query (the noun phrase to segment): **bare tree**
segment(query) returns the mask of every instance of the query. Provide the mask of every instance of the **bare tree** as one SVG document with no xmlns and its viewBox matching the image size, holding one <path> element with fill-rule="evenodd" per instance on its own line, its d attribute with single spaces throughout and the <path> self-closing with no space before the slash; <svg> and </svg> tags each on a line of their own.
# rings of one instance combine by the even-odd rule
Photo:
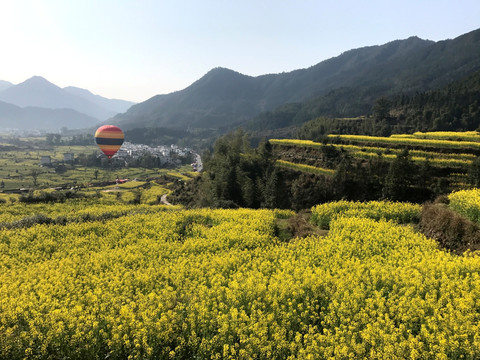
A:
<svg viewBox="0 0 480 360">
<path fill-rule="evenodd" d="M 33 181 L 33 185 L 36 186 L 37 186 L 37 183 L 38 177 L 42 172 L 38 169 L 32 169 L 29 173 L 28 175 L 32 177 Z"/>
</svg>

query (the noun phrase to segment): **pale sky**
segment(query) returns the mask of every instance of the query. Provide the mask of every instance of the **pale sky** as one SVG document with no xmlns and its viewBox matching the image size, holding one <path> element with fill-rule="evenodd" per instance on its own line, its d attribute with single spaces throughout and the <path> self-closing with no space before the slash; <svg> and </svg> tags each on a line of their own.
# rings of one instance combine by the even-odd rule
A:
<svg viewBox="0 0 480 360">
<path fill-rule="evenodd" d="M 380 44 L 413 36 L 436 41 L 451 39 L 480 27 L 480 0 L 405 0 L 401 1 L 371 0 L 162 0 L 0 0 L 0 79 L 17 84 L 35 75 L 41 76 L 60 87 L 77 86 L 109 98 L 117 98 L 140 102 L 158 94 L 165 94 L 185 88 L 216 66 L 226 67 L 244 74 L 254 76 L 270 73 L 278 73 L 311 66 L 350 49 Z"/>
</svg>

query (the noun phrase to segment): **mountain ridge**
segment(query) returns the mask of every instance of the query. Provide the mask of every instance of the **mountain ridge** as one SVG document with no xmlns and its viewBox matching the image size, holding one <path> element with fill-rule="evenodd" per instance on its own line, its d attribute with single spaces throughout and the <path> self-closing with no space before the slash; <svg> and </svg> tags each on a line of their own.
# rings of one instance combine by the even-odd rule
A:
<svg viewBox="0 0 480 360">
<path fill-rule="evenodd" d="M 341 55 L 323 61 L 308 68 L 295 70 L 286 73 L 261 75 L 256 77 L 241 74 L 233 70 L 222 68 L 215 68 L 183 90 L 168 94 L 155 96 L 130 108 L 126 113 L 117 115 L 108 121 L 127 128 L 142 127 L 166 127 L 190 129 L 201 128 L 231 128 L 247 123 L 263 112 L 270 111 L 290 103 L 303 102 L 319 97 L 328 96 L 333 92 L 337 95 L 333 102 L 349 102 L 352 96 L 358 96 L 357 102 L 362 104 L 362 110 L 371 106 L 377 97 L 399 93 L 410 93 L 427 90 L 459 78 L 480 69 L 480 30 L 475 30 L 454 39 L 436 42 L 421 39 L 415 36 L 402 40 L 395 40 L 382 45 L 376 45 L 345 51 Z M 347 90 L 343 96 L 338 90 L 343 88 Z M 351 115 L 359 115 L 352 106 Z"/>
</svg>

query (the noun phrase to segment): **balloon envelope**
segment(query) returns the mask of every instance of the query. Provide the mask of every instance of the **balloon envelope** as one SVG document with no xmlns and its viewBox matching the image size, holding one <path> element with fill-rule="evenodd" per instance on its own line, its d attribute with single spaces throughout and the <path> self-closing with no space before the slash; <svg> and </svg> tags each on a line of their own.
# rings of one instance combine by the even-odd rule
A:
<svg viewBox="0 0 480 360">
<path fill-rule="evenodd" d="M 104 125 L 97 129 L 95 136 L 95 141 L 99 147 L 108 158 L 110 158 L 116 153 L 123 143 L 124 139 L 124 135 L 122 130 L 116 126 L 112 125 Z"/>
</svg>

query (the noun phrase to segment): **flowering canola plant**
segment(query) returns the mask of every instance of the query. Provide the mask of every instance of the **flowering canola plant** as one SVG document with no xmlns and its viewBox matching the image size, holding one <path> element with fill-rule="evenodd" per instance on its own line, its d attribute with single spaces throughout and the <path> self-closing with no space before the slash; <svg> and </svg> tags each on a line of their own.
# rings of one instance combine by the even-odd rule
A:
<svg viewBox="0 0 480 360">
<path fill-rule="evenodd" d="M 311 221 L 315 224 L 322 228 L 328 229 L 330 222 L 337 217 L 363 217 L 378 220 L 382 219 L 389 220 L 394 220 L 398 223 L 407 223 L 416 222 L 421 214 L 421 205 L 403 202 L 381 201 L 373 201 L 365 202 L 341 200 L 317 205 L 312 208 L 312 216 Z"/>
<path fill-rule="evenodd" d="M 335 170 L 325 168 L 317 167 L 305 164 L 300 164 L 287 161 L 283 160 L 276 160 L 276 165 L 280 167 L 292 169 L 297 171 L 310 173 L 327 176 L 333 176 L 335 172 Z"/>
<path fill-rule="evenodd" d="M 390 145 L 416 146 L 423 147 L 454 149 L 472 149 L 476 150 L 480 149 L 480 144 L 476 141 L 459 141 L 429 138 L 428 139 L 397 137 L 382 137 L 358 135 L 337 135 L 331 134 L 326 136 L 331 139 L 336 138 L 346 141 L 350 141 L 356 143 L 370 143 Z"/>
<path fill-rule="evenodd" d="M 359 212 L 354 216 L 337 216 L 331 220 L 327 237 L 310 237 L 283 242 L 276 237 L 276 219 L 292 216 L 293 212 L 276 210 L 167 210 L 148 213 L 127 214 L 113 220 L 34 226 L 10 230 L 0 230 L 0 359 L 70 358 L 75 359 L 341 359 L 359 358 L 380 359 L 439 359 L 480 357 L 480 260 L 474 256 L 457 256 L 440 250 L 435 242 L 394 221 L 368 219 Z"/>
<path fill-rule="evenodd" d="M 455 211 L 466 217 L 472 221 L 480 224 L 480 189 L 475 188 L 473 189 L 456 191 L 451 193 L 448 197 L 450 202 L 449 206 Z"/>
<path fill-rule="evenodd" d="M 7 226 L 15 222 L 19 222 L 26 219 L 38 217 L 39 215 L 53 219 L 63 218 L 67 221 L 78 221 L 76 222 L 88 221 L 97 218 L 119 217 L 131 213 L 152 213 L 165 210 L 165 206 L 159 205 L 152 206 L 146 205 L 140 205 L 122 204 L 117 201 L 115 204 L 99 202 L 91 199 L 74 199 L 61 203 L 43 203 L 26 205 L 21 203 L 7 204 L 3 204 L 0 208 L 0 228 Z"/>
<path fill-rule="evenodd" d="M 416 138 L 435 139 L 444 139 L 448 140 L 455 139 L 460 141 L 464 140 L 468 141 L 479 142 L 480 140 L 480 134 L 476 131 L 455 132 L 441 131 L 436 132 L 416 132 L 412 135 Z"/>
</svg>

